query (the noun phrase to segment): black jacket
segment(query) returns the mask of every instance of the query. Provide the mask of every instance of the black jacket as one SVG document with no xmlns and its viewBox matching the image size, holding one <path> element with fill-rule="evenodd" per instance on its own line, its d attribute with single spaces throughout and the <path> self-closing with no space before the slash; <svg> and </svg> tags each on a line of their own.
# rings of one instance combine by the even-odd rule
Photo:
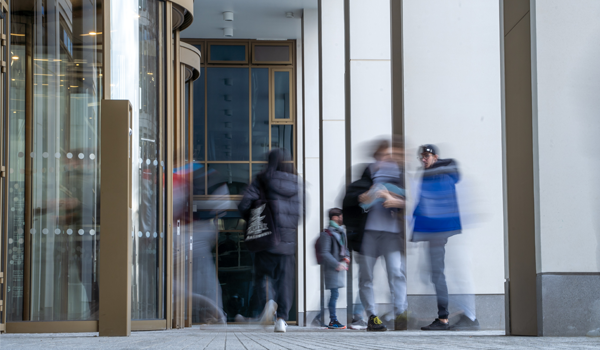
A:
<svg viewBox="0 0 600 350">
<path fill-rule="evenodd" d="M 362 177 L 348 186 L 346 190 L 346 194 L 343 200 L 343 210 L 349 249 L 359 252 L 361 245 L 367 218 L 367 215 L 359 205 L 359 196 L 369 190 L 373 184 L 370 167 L 368 165 L 363 173 Z"/>
<path fill-rule="evenodd" d="M 267 189 L 267 200 L 274 201 L 275 219 L 275 223 L 281 240 L 280 244 L 266 251 L 270 253 L 284 255 L 292 255 L 296 253 L 297 231 L 300 213 L 299 190 L 298 177 L 290 173 L 275 171 L 269 179 L 265 181 Z M 257 181 L 253 181 L 246 191 L 243 198 L 238 206 L 238 209 L 244 219 L 248 218 L 251 205 L 256 200 L 260 198 L 260 193 L 258 188 Z"/>
</svg>

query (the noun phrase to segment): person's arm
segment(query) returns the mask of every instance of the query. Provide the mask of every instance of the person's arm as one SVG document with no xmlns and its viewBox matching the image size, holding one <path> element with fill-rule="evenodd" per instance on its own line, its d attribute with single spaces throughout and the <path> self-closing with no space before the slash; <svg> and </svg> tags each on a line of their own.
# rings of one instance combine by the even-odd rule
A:
<svg viewBox="0 0 600 350">
<path fill-rule="evenodd" d="M 319 253 L 324 264 L 337 268 L 339 266 L 340 262 L 336 260 L 331 251 L 332 250 L 333 238 L 329 234 L 325 232 L 321 232 L 320 237 L 321 244 L 319 244 L 319 248 L 320 252 Z"/>
<path fill-rule="evenodd" d="M 260 198 L 260 191 L 257 185 L 256 179 L 247 189 L 243 197 L 238 206 L 238 209 L 242 216 L 242 218 L 247 219 L 249 215 L 249 211 L 251 206 L 254 201 Z"/>
</svg>

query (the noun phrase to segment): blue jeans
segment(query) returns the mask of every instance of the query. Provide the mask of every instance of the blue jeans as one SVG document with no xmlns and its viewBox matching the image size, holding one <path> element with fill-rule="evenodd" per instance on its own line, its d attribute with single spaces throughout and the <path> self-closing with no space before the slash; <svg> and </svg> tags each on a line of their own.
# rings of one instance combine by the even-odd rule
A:
<svg viewBox="0 0 600 350">
<path fill-rule="evenodd" d="M 330 318 L 331 320 L 335 320 L 337 319 L 336 312 L 336 304 L 339 297 L 339 289 L 337 288 L 333 288 L 329 290 L 331 291 L 331 292 L 329 301 L 328 306 L 330 314 Z"/>
</svg>

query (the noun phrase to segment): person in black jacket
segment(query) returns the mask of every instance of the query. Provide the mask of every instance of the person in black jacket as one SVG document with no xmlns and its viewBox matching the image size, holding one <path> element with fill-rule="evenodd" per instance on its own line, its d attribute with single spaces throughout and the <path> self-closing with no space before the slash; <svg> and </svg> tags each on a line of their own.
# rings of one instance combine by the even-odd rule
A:
<svg viewBox="0 0 600 350">
<path fill-rule="evenodd" d="M 254 263 L 256 284 L 261 285 L 264 278 L 269 278 L 269 283 L 273 285 L 274 295 L 273 299 L 277 305 L 277 320 L 275 324 L 275 332 L 286 332 L 289 311 L 292 305 L 294 294 L 295 266 L 295 256 L 297 240 L 297 230 L 300 213 L 299 189 L 298 178 L 294 173 L 292 164 L 284 162 L 287 158 L 281 149 L 274 149 L 269 153 L 267 166 L 265 170 L 257 175 L 257 177 L 246 191 L 243 198 L 237 208 L 244 218 L 248 219 L 252 203 L 260 198 L 260 192 L 257 179 L 266 186 L 266 198 L 275 203 L 274 223 L 280 236 L 280 242 L 277 246 L 256 253 Z M 269 306 L 266 302 L 266 292 L 265 288 L 259 288 L 259 304 Z"/>
</svg>

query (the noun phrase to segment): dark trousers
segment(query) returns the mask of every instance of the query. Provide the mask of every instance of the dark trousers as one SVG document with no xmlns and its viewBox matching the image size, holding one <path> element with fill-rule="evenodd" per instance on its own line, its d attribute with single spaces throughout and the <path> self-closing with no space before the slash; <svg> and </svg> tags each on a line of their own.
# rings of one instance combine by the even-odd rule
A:
<svg viewBox="0 0 600 350">
<path fill-rule="evenodd" d="M 295 279 L 295 265 L 296 261 L 294 255 L 283 255 L 273 254 L 266 252 L 258 252 L 255 256 L 255 273 L 256 281 L 259 286 L 264 285 L 264 280 L 267 279 L 270 286 L 269 290 L 274 291 L 274 295 L 269 295 L 269 299 L 273 299 L 277 304 L 277 317 L 287 321 L 290 308 L 292 306 L 295 289 L 294 281 Z M 259 305 L 265 305 L 267 301 L 267 288 L 258 288 L 258 297 Z"/>
<path fill-rule="evenodd" d="M 444 272 L 445 268 L 445 246 L 447 242 L 447 238 L 437 238 L 429 240 L 429 253 L 431 269 L 431 278 L 436 291 L 438 310 L 438 317 L 441 319 L 447 319 L 449 314 L 448 307 L 448 290 Z"/>
</svg>

